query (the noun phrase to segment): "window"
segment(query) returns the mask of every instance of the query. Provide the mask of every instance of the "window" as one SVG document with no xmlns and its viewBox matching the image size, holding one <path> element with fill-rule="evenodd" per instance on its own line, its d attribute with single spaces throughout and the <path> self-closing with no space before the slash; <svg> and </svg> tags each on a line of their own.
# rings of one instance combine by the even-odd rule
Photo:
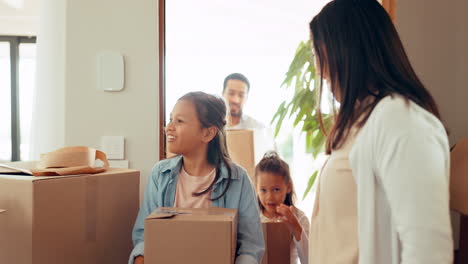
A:
<svg viewBox="0 0 468 264">
<path fill-rule="evenodd" d="M 10 161 L 27 160 L 29 152 L 29 144 L 33 96 L 35 81 L 36 49 L 36 37 L 0 36 L 0 140 L 0 161 Z"/>
</svg>

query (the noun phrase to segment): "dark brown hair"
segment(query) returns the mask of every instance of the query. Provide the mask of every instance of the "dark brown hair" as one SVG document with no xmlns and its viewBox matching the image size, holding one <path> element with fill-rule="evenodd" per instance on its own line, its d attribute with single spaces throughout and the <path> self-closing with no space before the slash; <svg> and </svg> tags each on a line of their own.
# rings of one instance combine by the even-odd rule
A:
<svg viewBox="0 0 468 264">
<path fill-rule="evenodd" d="M 412 101 L 433 114 L 440 119 L 439 111 L 434 100 L 415 73 L 409 61 L 397 32 L 389 16 L 382 6 L 375 0 L 336 0 L 327 4 L 313 19 L 310 23 L 311 36 L 320 71 L 320 78 L 318 108 L 320 126 L 324 129 L 320 108 L 320 104 L 323 91 L 322 86 L 324 71 L 328 75 L 333 95 L 341 103 L 337 115 L 335 110 L 334 124 L 327 136 L 326 153 L 330 154 L 332 150 L 340 148 L 347 137 L 351 127 L 361 128 L 368 119 L 372 111 L 382 98 L 387 96 L 399 95 L 405 98 L 406 102 Z M 370 98 L 369 103 L 358 104 Z"/>
<path fill-rule="evenodd" d="M 211 183 L 208 188 L 201 192 L 192 194 L 195 196 L 200 196 L 212 190 L 215 183 L 220 177 L 221 167 L 224 163 L 227 169 L 229 178 L 226 186 L 222 193 L 217 197 L 211 200 L 217 200 L 225 195 L 231 183 L 232 171 L 232 163 L 227 148 L 225 128 L 226 122 L 226 104 L 222 98 L 199 91 L 197 92 L 190 92 L 181 97 L 178 101 L 185 100 L 192 102 L 195 107 L 198 118 L 203 128 L 216 127 L 217 131 L 216 135 L 208 144 L 207 155 L 207 159 L 209 163 L 215 166 L 216 170 L 216 174 L 214 179 Z"/>
<path fill-rule="evenodd" d="M 279 156 L 277 152 L 273 151 L 268 151 L 270 152 L 265 153 L 261 161 L 257 165 L 255 169 L 255 178 L 258 183 L 258 173 L 263 172 L 272 173 L 284 179 L 285 183 L 291 186 L 291 192 L 287 193 L 284 204 L 290 206 L 294 206 L 295 196 L 294 188 L 292 179 L 290 174 L 289 165 L 283 160 Z M 257 196 L 260 209 L 263 211 L 265 209 L 261 203 L 259 198 Z"/>
<path fill-rule="evenodd" d="M 226 89 L 227 83 L 230 80 L 238 80 L 244 82 L 247 86 L 247 93 L 249 92 L 250 88 L 250 83 L 246 76 L 240 73 L 233 73 L 231 74 L 230 74 L 226 77 L 225 78 L 223 84 L 223 93 L 224 93 Z"/>
</svg>

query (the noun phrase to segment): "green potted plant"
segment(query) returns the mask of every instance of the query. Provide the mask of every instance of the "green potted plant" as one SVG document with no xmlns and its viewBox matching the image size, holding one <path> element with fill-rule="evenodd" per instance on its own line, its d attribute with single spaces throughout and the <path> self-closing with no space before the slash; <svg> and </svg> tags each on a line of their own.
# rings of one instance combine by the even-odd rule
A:
<svg viewBox="0 0 468 264">
<path fill-rule="evenodd" d="M 281 86 L 287 89 L 294 88 L 294 94 L 291 99 L 284 100 L 279 106 L 271 121 L 275 128 L 275 137 L 277 136 L 283 124 L 285 117 L 293 121 L 293 127 L 301 126 L 301 132 L 305 133 L 305 141 L 307 153 L 312 153 L 313 158 L 315 158 L 324 151 L 326 137 L 320 127 L 317 108 L 319 97 L 319 79 L 316 75 L 315 60 L 311 45 L 311 40 L 305 42 L 301 42 L 298 47 Z M 318 173 L 318 169 L 310 175 L 306 189 L 303 196 L 303 200 L 307 196 L 314 183 Z M 331 115 L 327 114 L 322 114 L 323 123 L 326 129 L 330 127 L 332 119 Z"/>
</svg>

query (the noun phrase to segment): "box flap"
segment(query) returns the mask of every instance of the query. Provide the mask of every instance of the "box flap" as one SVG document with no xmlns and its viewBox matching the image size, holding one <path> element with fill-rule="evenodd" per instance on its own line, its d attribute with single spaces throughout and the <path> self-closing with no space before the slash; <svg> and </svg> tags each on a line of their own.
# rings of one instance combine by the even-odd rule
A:
<svg viewBox="0 0 468 264">
<path fill-rule="evenodd" d="M 161 208 L 158 208 L 151 214 L 153 219 L 158 219 L 171 218 L 177 215 L 187 213 L 191 213 L 189 212 L 185 212 L 180 209 L 178 210 L 175 208 L 159 207 Z"/>
<path fill-rule="evenodd" d="M 154 210 L 145 220 L 158 219 L 174 219 L 180 221 L 232 221 L 236 217 L 237 213 L 237 209 L 220 208 L 216 207 L 203 209 L 199 208 L 177 208 L 165 207 L 161 207 Z"/>
<path fill-rule="evenodd" d="M 11 163 L 10 164 L 0 163 L 0 174 L 4 174 L 21 175 L 32 175 L 32 172 L 27 168 L 26 168 L 19 166 L 15 166 L 15 164 Z"/>
<path fill-rule="evenodd" d="M 123 174 L 135 172 L 139 172 L 138 170 L 132 169 L 110 168 L 106 171 L 101 173 L 93 174 L 79 174 L 75 175 L 53 176 L 34 176 L 30 175 L 4 174 L 0 173 L 0 177 L 17 180 L 34 181 L 51 180 L 65 178 L 74 177 L 93 176 L 105 176 Z"/>
</svg>

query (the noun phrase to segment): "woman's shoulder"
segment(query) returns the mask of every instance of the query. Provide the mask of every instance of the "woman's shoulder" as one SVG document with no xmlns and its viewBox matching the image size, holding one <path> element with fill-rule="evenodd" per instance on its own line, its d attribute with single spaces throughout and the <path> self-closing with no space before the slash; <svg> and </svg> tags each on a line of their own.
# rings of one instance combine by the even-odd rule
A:
<svg viewBox="0 0 468 264">
<path fill-rule="evenodd" d="M 438 118 L 428 111 L 410 100 L 398 95 L 389 95 L 381 100 L 376 106 L 368 119 L 369 127 L 381 134 L 388 134 L 396 136 L 405 135 L 412 133 L 420 133 L 426 131 L 445 133 L 444 127 Z"/>
<path fill-rule="evenodd" d="M 412 101 L 397 95 L 385 97 L 377 104 L 366 123 L 358 133 L 357 137 L 350 154 L 352 162 L 357 162 L 358 153 L 367 153 L 365 156 L 369 155 L 374 157 L 380 153 L 390 153 L 402 142 L 408 141 L 412 142 L 424 140 L 426 142 L 437 142 L 439 146 L 445 150 L 448 140 L 445 128 L 439 119 L 431 113 Z"/>
</svg>

